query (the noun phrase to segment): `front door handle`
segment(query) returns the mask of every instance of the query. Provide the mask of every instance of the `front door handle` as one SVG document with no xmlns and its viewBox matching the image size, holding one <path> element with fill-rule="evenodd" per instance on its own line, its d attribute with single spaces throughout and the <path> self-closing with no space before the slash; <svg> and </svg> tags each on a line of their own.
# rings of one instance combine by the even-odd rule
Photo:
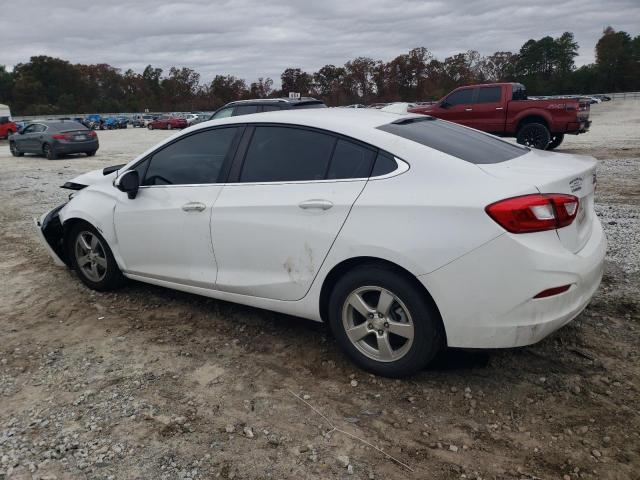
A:
<svg viewBox="0 0 640 480">
<path fill-rule="evenodd" d="M 468 112 L 472 111 L 472 108 L 465 108 L 465 111 Z"/>
<path fill-rule="evenodd" d="M 496 110 L 503 110 L 503 107 L 496 107 Z"/>
<path fill-rule="evenodd" d="M 200 202 L 190 202 L 182 206 L 182 210 L 186 212 L 190 212 L 194 211 L 196 212 L 200 212 L 206 209 L 206 205 Z"/>
<path fill-rule="evenodd" d="M 301 202 L 298 206 L 302 209 L 317 209 L 326 210 L 330 209 L 333 205 L 333 203 L 327 200 L 317 199 L 312 199 L 305 201 Z"/>
</svg>

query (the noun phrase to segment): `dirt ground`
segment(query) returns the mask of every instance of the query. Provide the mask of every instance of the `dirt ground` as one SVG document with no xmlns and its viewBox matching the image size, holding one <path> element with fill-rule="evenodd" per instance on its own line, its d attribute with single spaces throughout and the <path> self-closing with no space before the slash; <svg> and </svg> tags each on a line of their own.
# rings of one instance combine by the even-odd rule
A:
<svg viewBox="0 0 640 480">
<path fill-rule="evenodd" d="M 37 157 L 12 158 L 5 140 L 0 147 L 0 479 L 328 479 L 640 479 L 640 362 L 640 101 L 618 101 L 592 107 L 593 131 L 567 140 L 559 151 L 596 155 L 599 160 L 597 206 L 610 242 L 604 281 L 590 305 L 574 322 L 533 347 L 485 352 L 447 351 L 428 369 L 407 380 L 381 379 L 358 370 L 342 355 L 322 324 L 132 282 L 119 292 L 104 294 L 89 291 L 68 270 L 55 267 L 37 239 L 31 219 L 65 200 L 68 192 L 56 187 L 81 172 L 127 161 L 168 134 L 135 129 L 99 132 L 101 147 L 96 158 L 74 157 L 51 161 Z M 326 416 L 337 428 L 368 441 L 407 466 L 402 466 L 366 444 L 332 427 L 292 392 Z"/>
</svg>

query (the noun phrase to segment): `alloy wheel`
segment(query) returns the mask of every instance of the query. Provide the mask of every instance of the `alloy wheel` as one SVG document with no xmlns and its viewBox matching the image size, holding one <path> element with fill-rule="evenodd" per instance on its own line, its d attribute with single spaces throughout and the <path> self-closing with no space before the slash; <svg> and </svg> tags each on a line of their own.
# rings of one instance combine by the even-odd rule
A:
<svg viewBox="0 0 640 480">
<path fill-rule="evenodd" d="M 104 247 L 100 239 L 93 233 L 89 231 L 82 231 L 77 235 L 74 250 L 76 263 L 78 267 L 87 278 L 94 282 L 100 282 L 106 276 L 107 270 L 107 259 Z"/>
<path fill-rule="evenodd" d="M 392 292 L 381 287 L 373 286 L 364 286 L 355 290 L 348 295 L 342 308 L 342 323 L 347 336 L 353 345 L 363 354 L 369 358 L 381 362 L 390 362 L 398 360 L 408 353 L 413 343 L 415 331 L 413 320 L 409 311 L 400 298 Z"/>
</svg>

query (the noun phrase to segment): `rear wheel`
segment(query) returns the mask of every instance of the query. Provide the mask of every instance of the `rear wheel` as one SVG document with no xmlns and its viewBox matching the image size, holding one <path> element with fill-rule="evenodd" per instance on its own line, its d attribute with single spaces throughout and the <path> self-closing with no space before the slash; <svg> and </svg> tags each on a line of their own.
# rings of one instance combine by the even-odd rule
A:
<svg viewBox="0 0 640 480">
<path fill-rule="evenodd" d="M 337 282 L 330 297 L 329 312 L 329 323 L 338 343 L 348 356 L 361 368 L 383 376 L 398 377 L 413 374 L 426 366 L 439 350 L 443 338 L 439 315 L 421 290 L 403 274 L 389 267 L 378 265 L 364 265 L 349 272 Z"/>
<path fill-rule="evenodd" d="M 49 160 L 53 160 L 57 158 L 57 155 L 51 145 L 47 143 L 45 143 L 42 148 L 44 156 Z"/>
<path fill-rule="evenodd" d="M 11 153 L 14 157 L 22 157 L 24 154 L 21 152 L 19 150 L 15 142 L 13 141 L 11 141 L 9 145 Z"/>
<path fill-rule="evenodd" d="M 94 227 L 84 222 L 75 225 L 69 233 L 67 245 L 69 257 L 78 276 L 89 288 L 100 291 L 112 290 L 123 285 L 125 279 L 120 270 L 107 243 Z"/>
<path fill-rule="evenodd" d="M 169 123 L 168 125 L 167 123 L 167 129 L 170 130 L 174 127 L 171 126 L 173 125 Z"/>
<path fill-rule="evenodd" d="M 85 152 L 87 153 L 85 154 L 89 157 L 94 156 L 96 153 L 95 149 L 94 151 Z"/>
<path fill-rule="evenodd" d="M 521 127 L 517 134 L 517 143 L 534 148 L 543 150 L 547 148 L 551 139 L 550 133 L 546 126 L 540 123 L 528 123 Z"/>
<path fill-rule="evenodd" d="M 153 126 L 152 124 L 148 124 L 147 128 L 150 130 L 153 130 Z"/>
<path fill-rule="evenodd" d="M 564 138 L 564 134 L 560 133 L 561 134 L 553 134 L 551 138 L 551 140 L 547 147 L 547 150 L 552 150 L 556 148 L 562 143 Z"/>
</svg>

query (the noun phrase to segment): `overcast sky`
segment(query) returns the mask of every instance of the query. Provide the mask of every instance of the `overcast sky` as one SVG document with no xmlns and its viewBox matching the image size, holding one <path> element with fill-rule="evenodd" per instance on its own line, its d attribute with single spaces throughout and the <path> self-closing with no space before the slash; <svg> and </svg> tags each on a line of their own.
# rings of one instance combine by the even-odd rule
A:
<svg viewBox="0 0 640 480">
<path fill-rule="evenodd" d="M 312 72 L 326 64 L 341 65 L 359 55 L 387 61 L 417 46 L 424 46 L 441 59 L 458 52 L 474 49 L 485 55 L 501 50 L 517 51 L 526 40 L 547 35 L 556 36 L 567 30 L 573 32 L 580 46 L 578 65 L 594 62 L 594 45 L 607 24 L 634 36 L 640 33 L 640 0 L 486 0 L 482 1 L 346 0 L 297 1 L 293 0 L 235 0 L 225 1 L 203 0 L 109 0 L 100 2 L 71 0 L 25 0 L 15 3 L 0 16 L 0 63 L 9 66 L 26 61 L 33 55 L 49 55 L 63 58 L 75 63 L 106 63 L 124 70 L 131 68 L 140 73 L 148 63 L 166 69 L 172 65 L 190 67 L 201 73 L 203 82 L 209 81 L 217 74 L 232 74 L 251 82 L 261 76 L 272 77 L 278 86 L 280 73 L 287 67 L 297 67 Z"/>
</svg>

